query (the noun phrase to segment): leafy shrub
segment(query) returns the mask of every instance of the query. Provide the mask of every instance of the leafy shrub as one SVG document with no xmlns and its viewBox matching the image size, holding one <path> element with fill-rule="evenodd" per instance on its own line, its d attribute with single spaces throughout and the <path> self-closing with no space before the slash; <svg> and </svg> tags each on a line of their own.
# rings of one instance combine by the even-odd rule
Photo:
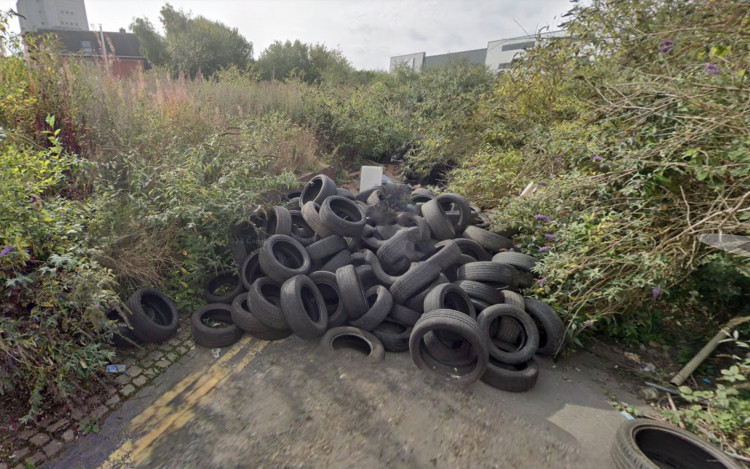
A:
<svg viewBox="0 0 750 469">
<path fill-rule="evenodd" d="M 87 201 L 69 197 L 76 185 L 75 172 L 85 168 L 85 162 L 63 152 L 57 137 L 60 133 L 59 129 L 49 138 L 52 146 L 49 150 L 37 150 L 7 142 L 0 146 L 0 279 L 4 287 L 0 307 L 0 394 L 14 393 L 20 396 L 28 396 L 31 416 L 38 411 L 46 394 L 62 399 L 73 390 L 76 382 L 87 379 L 103 367 L 113 353 L 101 342 L 110 334 L 104 312 L 115 300 L 113 274 L 96 262 L 96 251 L 88 246 L 87 220 L 92 214 Z M 48 125 L 54 127 L 54 120 L 49 118 Z"/>
<path fill-rule="evenodd" d="M 688 404 L 677 409 L 664 411 L 664 414 L 676 424 L 681 425 L 719 446 L 743 457 L 750 457 L 750 393 L 747 387 L 747 383 L 750 376 L 750 357 L 747 353 L 750 349 L 747 343 L 741 340 L 736 330 L 733 335 L 726 340 L 738 350 L 745 353 L 745 357 L 733 356 L 733 364 L 721 371 L 720 382 L 714 388 L 701 390 L 685 386 L 679 387 L 680 395 Z"/>
<path fill-rule="evenodd" d="M 114 79 L 104 70 L 59 58 L 52 43 L 45 42 L 0 60 L 0 151 L 0 280 L 6 288 L 0 296 L 0 391 L 29 401 L 27 420 L 37 414 L 45 398 L 64 399 L 71 391 L 87 385 L 113 355 L 107 341 L 113 329 L 103 313 L 138 287 L 157 286 L 175 299 L 180 311 L 187 314 L 200 301 L 200 291 L 212 272 L 232 265 L 229 247 L 233 222 L 248 219 L 265 199 L 263 193 L 297 184 L 295 175 L 319 168 L 317 137 L 300 119 L 307 85 L 296 83 L 260 83 L 238 70 L 225 70 L 214 80 L 171 78 L 162 71 L 135 75 L 128 79 Z M 19 43 L 10 37 L 6 44 Z"/>
<path fill-rule="evenodd" d="M 538 268 L 542 279 L 537 291 L 567 315 L 571 336 L 598 330 L 635 342 L 664 337 L 670 332 L 704 334 L 708 326 L 740 312 L 747 300 L 744 292 L 725 290 L 725 300 L 717 304 L 693 280 L 710 252 L 695 239 L 700 233 L 723 232 L 748 234 L 750 215 L 746 208 L 750 179 L 748 141 L 750 137 L 744 97 L 748 71 L 747 36 L 723 33 L 742 29 L 748 23 L 741 2 L 668 2 L 657 0 L 630 0 L 622 2 L 595 1 L 589 6 L 575 6 L 568 28 L 575 40 L 559 39 L 534 49 L 508 73 L 502 75 L 470 119 L 484 141 L 451 175 L 451 187 L 475 197 L 486 207 L 494 207 L 498 225 L 515 225 L 523 230 L 519 242 L 543 259 Z M 748 279 L 740 258 L 725 261 L 723 267 Z M 530 180 L 542 183 L 533 197 L 516 198 Z"/>
</svg>

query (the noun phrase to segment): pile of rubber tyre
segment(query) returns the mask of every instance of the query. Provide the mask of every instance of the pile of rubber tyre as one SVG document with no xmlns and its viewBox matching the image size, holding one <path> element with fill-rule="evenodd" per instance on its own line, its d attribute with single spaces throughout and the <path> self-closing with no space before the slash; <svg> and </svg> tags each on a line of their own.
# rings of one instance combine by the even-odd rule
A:
<svg viewBox="0 0 750 469">
<path fill-rule="evenodd" d="M 539 370 L 534 354 L 553 355 L 562 344 L 564 325 L 552 308 L 537 299 L 524 298 L 519 292 L 535 282 L 531 272 L 535 259 L 514 249 L 510 233 L 490 233 L 486 219 L 459 194 L 435 195 L 424 189 L 413 190 L 406 184 L 389 184 L 354 195 L 323 175 L 317 175 L 300 192 L 287 194 L 287 207 L 276 206 L 256 221 L 257 233 L 247 246 L 260 245 L 245 256 L 238 273 L 224 272 L 212 279 L 204 293 L 209 304 L 194 313 L 191 324 L 196 343 L 209 348 L 228 346 L 239 339 L 244 331 L 264 340 L 278 340 L 293 334 L 307 340 L 318 339 L 330 350 L 348 341 L 364 343 L 372 360 L 382 359 L 383 351 L 409 352 L 418 368 L 439 374 L 453 382 L 470 383 L 480 378 L 494 387 L 510 391 L 525 391 L 535 384 Z"/>
</svg>

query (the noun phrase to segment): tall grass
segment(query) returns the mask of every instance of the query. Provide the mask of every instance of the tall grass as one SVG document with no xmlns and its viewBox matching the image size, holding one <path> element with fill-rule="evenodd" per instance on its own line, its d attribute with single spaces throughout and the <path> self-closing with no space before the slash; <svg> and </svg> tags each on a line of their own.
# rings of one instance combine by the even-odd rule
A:
<svg viewBox="0 0 750 469">
<path fill-rule="evenodd" d="M 37 413 L 47 398 L 61 399 L 99 373 L 112 351 L 105 343 L 112 327 L 102 313 L 140 286 L 157 286 L 175 299 L 181 313 L 187 316 L 200 301 L 202 288 L 213 271 L 233 266 L 229 248 L 232 223 L 247 219 L 267 191 L 296 185 L 296 176 L 321 167 L 318 139 L 302 121 L 307 85 L 296 83 L 262 83 L 228 72 L 216 80 L 173 78 L 158 70 L 119 79 L 94 66 L 58 55 L 53 44 L 30 45 L 28 52 L 0 59 L 0 154 L 4 227 L 0 231 L 0 283 L 12 287 L 2 292 L 0 347 L 0 393 L 28 400 L 28 419 Z"/>
</svg>

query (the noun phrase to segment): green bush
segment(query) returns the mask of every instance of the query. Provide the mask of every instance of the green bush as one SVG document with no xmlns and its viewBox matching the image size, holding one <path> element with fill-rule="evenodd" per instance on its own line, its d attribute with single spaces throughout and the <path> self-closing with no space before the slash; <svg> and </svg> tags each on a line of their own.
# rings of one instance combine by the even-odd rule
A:
<svg viewBox="0 0 750 469">
<path fill-rule="evenodd" d="M 707 294 L 706 278 L 699 279 L 711 250 L 696 241 L 699 234 L 717 232 L 749 234 L 747 200 L 750 184 L 749 129 L 746 109 L 748 57 L 748 36 L 723 32 L 743 30 L 749 24 L 740 2 L 669 2 L 657 0 L 630 0 L 622 2 L 595 1 L 591 6 L 575 6 L 568 29 L 574 39 L 558 39 L 530 51 L 509 73 L 503 74 L 469 120 L 481 132 L 483 143 L 451 174 L 450 187 L 468 194 L 486 207 L 494 207 L 498 225 L 514 225 L 523 230 L 518 242 L 542 259 L 537 270 L 543 278 L 536 290 L 567 316 L 571 336 L 598 330 L 637 343 L 652 339 L 685 339 L 685 330 L 697 337 L 709 333 L 711 326 L 747 308 L 747 293 L 724 288 L 722 302 Z M 727 258 L 720 268 L 728 275 L 740 275 L 737 285 L 748 285 L 746 261 Z M 532 197 L 516 197 L 531 180 L 542 184 Z"/>
<path fill-rule="evenodd" d="M 5 287 L 0 299 L 0 391 L 28 401 L 26 419 L 36 416 L 44 399 L 64 399 L 72 390 L 87 386 L 114 354 L 107 342 L 113 326 L 104 313 L 138 287 L 157 286 L 175 299 L 181 314 L 188 315 L 201 301 L 201 290 L 213 272 L 234 265 L 230 253 L 232 223 L 250 218 L 270 190 L 297 186 L 296 176 L 320 167 L 318 140 L 311 129 L 302 124 L 303 96 L 309 88 L 301 83 L 260 83 L 236 69 L 221 71 L 214 80 L 171 78 L 160 70 L 116 80 L 104 70 L 58 56 L 54 43 L 42 42 L 22 54 L 17 47 L 12 56 L 0 59 L 0 166 L 0 280 Z M 5 43 L 18 44 L 12 37 Z"/>
<path fill-rule="evenodd" d="M 724 449 L 744 457 L 750 456 L 750 393 L 747 384 L 750 374 L 750 354 L 743 357 L 733 355 L 732 364 L 720 372 L 719 383 L 712 389 L 694 389 L 688 386 L 679 387 L 680 394 L 687 404 L 676 409 L 662 412 L 674 423 L 682 426 Z M 750 348 L 747 343 L 741 340 L 736 330 L 733 335 L 724 340 L 734 347 L 738 354 L 747 354 Z"/>
<path fill-rule="evenodd" d="M 115 302 L 113 274 L 96 262 L 97 252 L 88 245 L 87 220 L 93 215 L 87 200 L 76 196 L 78 187 L 75 175 L 86 168 L 86 162 L 64 152 L 58 140 L 59 130 L 50 136 L 51 148 L 47 150 L 33 150 L 29 147 L 7 142 L 0 143 L 0 281 L 4 287 L 0 307 L 0 394 L 14 393 L 28 398 L 30 406 L 29 417 L 37 413 L 46 394 L 62 399 L 73 390 L 77 382 L 87 379 L 101 370 L 113 353 L 102 343 L 110 333 L 104 314 L 107 308 Z M 56 125 L 50 117 L 47 121 L 51 128 Z"/>
</svg>

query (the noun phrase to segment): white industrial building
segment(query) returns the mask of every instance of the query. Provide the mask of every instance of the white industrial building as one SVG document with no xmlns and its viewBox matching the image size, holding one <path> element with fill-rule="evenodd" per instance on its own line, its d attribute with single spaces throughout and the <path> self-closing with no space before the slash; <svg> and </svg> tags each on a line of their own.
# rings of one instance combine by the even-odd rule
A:
<svg viewBox="0 0 750 469">
<path fill-rule="evenodd" d="M 21 33 L 33 32 L 41 29 L 64 30 L 81 30 L 88 31 L 89 29 L 84 0 L 17 0 L 17 12 L 21 15 L 20 19 Z"/>
<path fill-rule="evenodd" d="M 488 69 L 498 72 L 509 67 L 513 59 L 522 55 L 525 50 L 534 46 L 537 42 L 557 38 L 564 38 L 568 36 L 566 31 L 543 32 L 535 36 L 526 36 L 490 41 L 485 49 L 481 49 L 429 56 L 424 52 L 415 53 L 391 57 L 389 71 L 393 71 L 399 67 L 405 67 L 417 72 L 426 69 L 443 66 L 455 62 L 462 62 L 479 65 L 485 65 Z"/>
</svg>

